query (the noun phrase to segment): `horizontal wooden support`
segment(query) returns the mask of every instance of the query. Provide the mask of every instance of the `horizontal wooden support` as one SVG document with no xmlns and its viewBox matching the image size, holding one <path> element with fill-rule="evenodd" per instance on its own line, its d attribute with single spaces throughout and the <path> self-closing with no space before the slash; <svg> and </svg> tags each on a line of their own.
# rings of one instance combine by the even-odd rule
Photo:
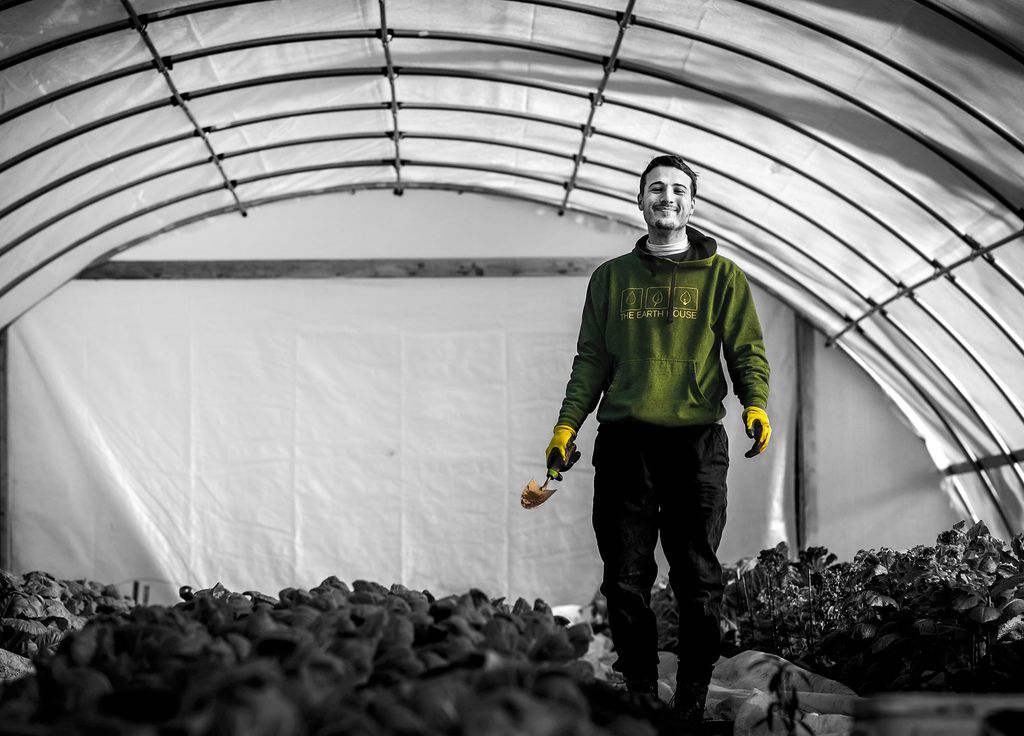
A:
<svg viewBox="0 0 1024 736">
<path fill-rule="evenodd" d="M 83 270 L 76 278 L 95 280 L 107 279 L 124 280 L 159 279 L 193 280 L 198 279 L 248 279 L 377 278 L 523 277 L 562 276 L 589 276 L 605 258 L 589 258 L 523 257 L 519 258 L 445 258 L 245 260 L 167 261 L 132 261 L 110 260 Z"/>
<path fill-rule="evenodd" d="M 1024 463 L 1024 447 L 1005 455 L 995 455 L 979 458 L 977 463 L 967 462 L 958 463 L 947 467 L 942 472 L 946 475 L 957 475 L 978 472 L 979 467 L 982 469 L 991 469 L 1015 463 Z"/>
</svg>

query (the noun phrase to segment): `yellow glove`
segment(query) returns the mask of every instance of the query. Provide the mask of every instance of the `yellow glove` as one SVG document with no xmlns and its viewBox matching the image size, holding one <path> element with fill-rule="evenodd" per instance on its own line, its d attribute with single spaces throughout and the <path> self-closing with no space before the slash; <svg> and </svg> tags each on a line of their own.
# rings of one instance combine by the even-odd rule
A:
<svg viewBox="0 0 1024 736">
<path fill-rule="evenodd" d="M 557 425 L 554 429 L 553 436 L 548 446 L 545 454 L 549 477 L 561 482 L 562 478 L 561 472 L 569 470 L 581 456 L 572 441 L 575 436 L 576 432 L 566 425 Z"/>
<path fill-rule="evenodd" d="M 745 457 L 751 458 L 763 452 L 767 447 L 771 434 L 771 427 L 767 413 L 759 407 L 752 406 L 744 408 L 743 417 L 747 436 L 754 439 L 752 447 L 745 453 Z"/>
</svg>

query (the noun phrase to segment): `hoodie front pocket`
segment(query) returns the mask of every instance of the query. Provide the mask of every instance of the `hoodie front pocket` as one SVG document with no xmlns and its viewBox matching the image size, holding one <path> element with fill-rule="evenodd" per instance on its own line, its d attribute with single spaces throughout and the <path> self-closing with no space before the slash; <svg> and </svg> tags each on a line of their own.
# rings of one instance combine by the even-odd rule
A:
<svg viewBox="0 0 1024 736">
<path fill-rule="evenodd" d="M 688 407 L 707 405 L 707 401 L 698 384 L 695 361 L 665 360 L 650 359 L 625 361 L 619 364 L 607 396 L 609 402 L 630 410 L 630 414 L 638 416 L 673 414 Z"/>
</svg>

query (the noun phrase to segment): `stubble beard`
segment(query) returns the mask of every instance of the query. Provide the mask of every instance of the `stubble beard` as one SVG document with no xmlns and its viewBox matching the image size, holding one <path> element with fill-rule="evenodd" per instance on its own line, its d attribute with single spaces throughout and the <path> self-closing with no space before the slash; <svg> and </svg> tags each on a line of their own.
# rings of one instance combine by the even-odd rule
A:
<svg viewBox="0 0 1024 736">
<path fill-rule="evenodd" d="M 670 231 L 675 231 L 685 226 L 685 220 L 681 217 L 681 213 L 676 210 L 663 213 L 659 212 L 655 212 L 650 224 L 655 230 Z"/>
</svg>

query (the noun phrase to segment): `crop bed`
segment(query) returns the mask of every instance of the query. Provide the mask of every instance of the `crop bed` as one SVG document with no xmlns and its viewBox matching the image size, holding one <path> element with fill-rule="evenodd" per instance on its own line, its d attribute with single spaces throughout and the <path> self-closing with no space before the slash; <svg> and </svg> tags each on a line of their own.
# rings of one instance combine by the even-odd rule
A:
<svg viewBox="0 0 1024 736">
<path fill-rule="evenodd" d="M 256 592 L 236 593 L 219 586 L 194 593 L 183 589 L 187 599 L 171 607 L 123 605 L 111 594 L 77 631 L 71 620 L 54 650 L 40 649 L 33 657 L 37 673 L 6 684 L 0 690 L 0 735 L 121 734 L 136 736 L 188 736 L 204 734 L 259 736 L 414 734 L 476 734 L 598 736 L 655 736 L 674 732 L 667 707 L 659 702 L 640 701 L 596 678 L 592 666 L 580 660 L 593 637 L 589 623 L 570 625 L 542 601 L 507 603 L 476 590 L 436 600 L 429 592 L 359 581 L 350 586 L 332 576 L 310 591 L 288 588 L 274 598 Z M 61 595 L 61 581 L 54 581 L 50 594 Z"/>
<path fill-rule="evenodd" d="M 963 521 L 937 535 L 935 544 L 903 550 L 884 548 L 859 551 L 851 562 L 841 562 L 824 547 L 809 547 L 792 556 L 784 543 L 728 569 L 723 612 L 727 654 L 753 649 L 774 653 L 813 672 L 844 683 L 862 695 L 898 691 L 965 692 L 1024 692 L 1024 532 L 1006 542 L 993 536 L 982 521 L 970 527 Z M 659 613 L 662 649 L 674 647 L 673 608 L 669 589 L 655 591 L 653 604 Z"/>
<path fill-rule="evenodd" d="M 373 736 L 377 734 L 544 736 L 659 736 L 680 731 L 661 702 L 633 698 L 604 681 L 585 655 L 603 621 L 600 598 L 591 603 L 592 620 L 572 625 L 542 601 L 492 599 L 478 589 L 437 599 L 428 592 L 358 580 L 350 587 L 333 576 L 311 590 L 286 588 L 275 598 L 253 591 L 234 593 L 219 585 L 195 593 L 183 587 L 182 601 L 171 607 L 139 605 L 113 587 L 87 581 L 62 581 L 38 572 L 17 576 L 0 572 L 0 649 L 30 657 L 37 674 L 0 684 L 0 735 L 194 736 L 220 734 L 254 736 Z M 1024 533 L 1007 543 L 992 536 L 983 524 L 959 524 L 937 536 L 936 544 L 899 551 L 884 548 L 858 552 L 853 561 L 841 562 L 823 546 L 800 550 L 793 558 L 784 544 L 728 567 L 723 612 L 726 657 L 753 649 L 771 653 L 810 672 L 845 684 L 861 695 L 897 691 L 1024 692 Z M 677 620 L 671 589 L 662 583 L 653 592 L 661 650 L 675 650 Z"/>
</svg>

